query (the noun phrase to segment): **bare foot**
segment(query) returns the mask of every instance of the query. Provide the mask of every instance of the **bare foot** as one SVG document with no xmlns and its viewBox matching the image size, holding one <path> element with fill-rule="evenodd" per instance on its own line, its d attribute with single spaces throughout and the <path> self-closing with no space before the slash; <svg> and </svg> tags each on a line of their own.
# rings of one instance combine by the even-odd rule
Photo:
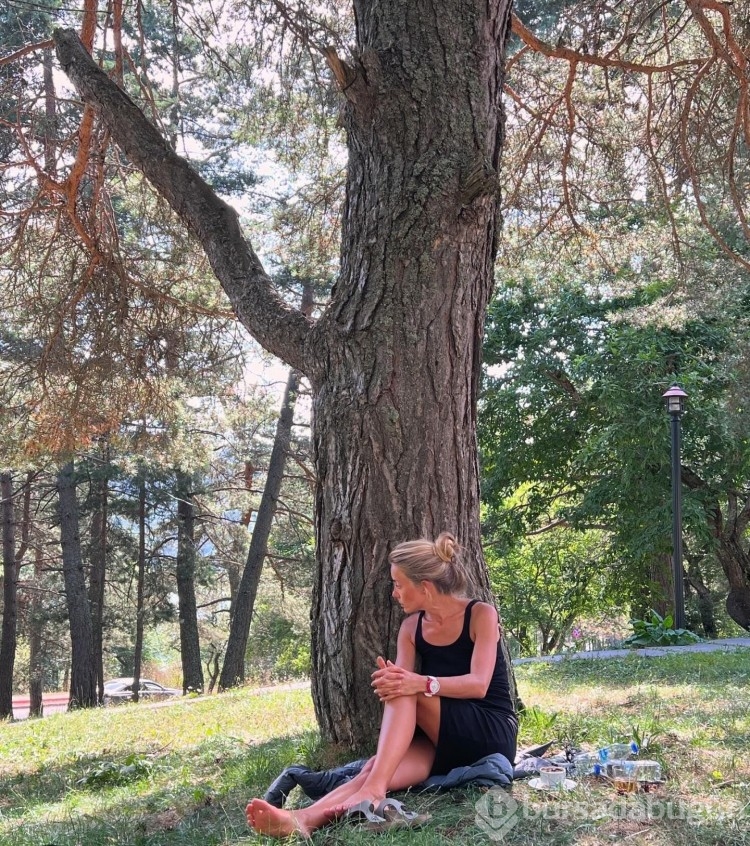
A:
<svg viewBox="0 0 750 846">
<path fill-rule="evenodd" d="M 246 817 L 249 825 L 257 832 L 277 838 L 284 838 L 296 833 L 306 838 L 311 836 L 312 830 L 298 814 L 278 808 L 261 799 L 253 799 L 246 808 Z"/>
</svg>

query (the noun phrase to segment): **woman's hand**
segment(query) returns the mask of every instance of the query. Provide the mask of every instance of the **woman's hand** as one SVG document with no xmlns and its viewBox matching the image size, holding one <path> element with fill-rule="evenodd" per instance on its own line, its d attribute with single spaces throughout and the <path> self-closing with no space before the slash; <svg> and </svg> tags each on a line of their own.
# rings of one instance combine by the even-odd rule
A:
<svg viewBox="0 0 750 846">
<path fill-rule="evenodd" d="M 418 674 L 407 670 L 378 656 L 377 663 L 378 668 L 372 675 L 372 686 L 380 701 L 385 702 L 398 697 L 422 692 L 425 688 L 424 678 Z"/>
</svg>

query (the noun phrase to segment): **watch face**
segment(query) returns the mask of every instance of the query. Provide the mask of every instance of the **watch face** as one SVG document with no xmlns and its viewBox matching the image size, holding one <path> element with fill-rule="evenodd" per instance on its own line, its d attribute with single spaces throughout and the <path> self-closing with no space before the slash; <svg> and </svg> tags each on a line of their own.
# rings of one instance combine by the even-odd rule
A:
<svg viewBox="0 0 750 846">
<path fill-rule="evenodd" d="M 430 693 L 434 695 L 439 692 L 440 685 L 436 678 L 430 678 L 429 685 L 429 689 Z"/>
</svg>

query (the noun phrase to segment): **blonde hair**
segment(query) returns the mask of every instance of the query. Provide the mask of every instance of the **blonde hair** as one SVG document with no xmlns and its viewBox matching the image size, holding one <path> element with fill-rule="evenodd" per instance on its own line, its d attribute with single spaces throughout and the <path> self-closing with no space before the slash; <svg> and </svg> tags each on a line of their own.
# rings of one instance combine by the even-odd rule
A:
<svg viewBox="0 0 750 846">
<path fill-rule="evenodd" d="M 454 536 L 448 532 L 442 532 L 434 542 L 428 539 L 420 539 L 401 543 L 392 550 L 389 556 L 389 563 L 400 568 L 406 577 L 416 584 L 426 581 L 432 582 L 441 594 L 462 594 L 467 586 L 467 577 L 463 566 L 458 558 L 459 546 Z"/>
</svg>

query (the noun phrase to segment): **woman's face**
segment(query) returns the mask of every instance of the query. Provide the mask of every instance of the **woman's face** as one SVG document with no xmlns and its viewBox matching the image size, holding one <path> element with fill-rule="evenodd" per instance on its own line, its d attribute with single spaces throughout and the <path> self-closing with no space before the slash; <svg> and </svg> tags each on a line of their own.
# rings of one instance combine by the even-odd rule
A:
<svg viewBox="0 0 750 846">
<path fill-rule="evenodd" d="M 424 588 L 410 580 L 397 565 L 391 565 L 391 577 L 393 584 L 392 596 L 402 608 L 407 615 L 419 610 L 424 610 L 424 602 L 426 595 Z"/>
</svg>

